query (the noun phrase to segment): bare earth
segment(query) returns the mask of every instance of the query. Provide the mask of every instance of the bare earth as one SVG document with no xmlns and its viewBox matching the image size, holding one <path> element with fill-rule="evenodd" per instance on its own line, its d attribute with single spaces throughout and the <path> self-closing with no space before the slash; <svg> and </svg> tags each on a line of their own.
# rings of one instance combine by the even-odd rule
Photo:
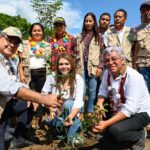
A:
<svg viewBox="0 0 150 150">
<path fill-rule="evenodd" d="M 50 141 L 49 138 L 49 134 L 48 136 L 44 130 L 37 130 L 36 134 L 37 138 L 38 136 L 40 140 L 39 144 L 28 147 L 21 149 L 22 150 L 71 150 L 71 148 L 68 148 L 63 145 L 59 140 Z M 79 149 L 82 150 L 100 150 L 99 146 L 98 145 L 98 141 L 94 139 L 86 139 L 84 146 L 81 148 Z M 145 144 L 146 146 L 144 150 L 150 150 L 150 137 L 149 135 L 145 141 Z M 148 132 L 150 132 L 149 130 Z"/>
</svg>

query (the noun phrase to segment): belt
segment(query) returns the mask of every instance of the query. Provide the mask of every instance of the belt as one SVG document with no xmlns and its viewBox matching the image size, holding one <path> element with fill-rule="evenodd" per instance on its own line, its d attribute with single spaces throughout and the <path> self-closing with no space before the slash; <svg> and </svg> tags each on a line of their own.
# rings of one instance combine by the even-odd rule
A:
<svg viewBox="0 0 150 150">
<path fill-rule="evenodd" d="M 40 68 L 38 69 L 31 69 L 31 71 L 36 72 L 42 72 L 46 71 L 46 68 Z"/>
</svg>

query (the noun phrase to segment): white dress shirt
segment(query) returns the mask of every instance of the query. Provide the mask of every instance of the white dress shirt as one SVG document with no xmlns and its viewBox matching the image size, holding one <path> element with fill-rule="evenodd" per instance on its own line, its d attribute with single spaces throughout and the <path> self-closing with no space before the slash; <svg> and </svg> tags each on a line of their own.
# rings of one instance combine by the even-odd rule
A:
<svg viewBox="0 0 150 150">
<path fill-rule="evenodd" d="M 128 66 L 125 73 L 122 77 L 122 75 L 118 76 L 115 80 L 110 73 L 110 80 L 113 91 L 113 100 L 115 104 L 116 102 L 116 94 L 119 88 L 120 84 L 121 78 L 125 76 L 126 72 L 127 74 L 126 79 L 123 87 L 124 91 L 124 96 L 126 100 L 125 104 L 121 104 L 120 111 L 126 115 L 128 118 L 136 113 L 145 112 L 147 112 L 150 117 L 150 96 L 144 80 L 143 76 L 135 70 L 129 67 Z M 99 91 L 98 95 L 100 96 L 100 95 L 105 97 L 108 98 L 109 94 L 107 82 L 108 74 L 108 70 L 106 69 L 104 73 L 101 85 Z"/>
<path fill-rule="evenodd" d="M 75 85 L 73 97 L 70 96 L 70 89 L 67 90 L 65 94 L 64 92 L 63 98 L 64 96 L 65 100 L 70 100 L 68 99 L 74 100 L 73 108 L 82 108 L 84 103 L 83 101 L 83 97 L 84 85 L 83 80 L 81 76 L 77 74 L 76 77 Z M 58 89 L 56 87 L 56 83 L 55 79 L 53 75 L 49 75 L 48 77 L 47 75 L 47 78 L 42 90 L 42 94 L 46 94 L 50 93 L 55 94 L 59 94 Z"/>
</svg>

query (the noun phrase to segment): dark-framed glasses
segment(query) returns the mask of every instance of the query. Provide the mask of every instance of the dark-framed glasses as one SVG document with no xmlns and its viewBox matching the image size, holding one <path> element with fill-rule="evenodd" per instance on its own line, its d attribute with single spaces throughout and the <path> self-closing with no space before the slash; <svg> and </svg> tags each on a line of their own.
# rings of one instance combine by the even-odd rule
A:
<svg viewBox="0 0 150 150">
<path fill-rule="evenodd" d="M 121 57 L 113 57 L 111 58 L 105 58 L 104 60 L 104 64 L 108 65 L 110 62 L 115 63 L 119 62 L 117 61 L 121 59 Z"/>
<path fill-rule="evenodd" d="M 20 43 L 20 41 L 17 37 L 11 36 L 6 35 L 8 34 L 2 33 L 1 36 L 4 37 L 8 44 L 8 45 L 12 45 L 13 43 L 13 45 L 18 47 Z"/>
</svg>

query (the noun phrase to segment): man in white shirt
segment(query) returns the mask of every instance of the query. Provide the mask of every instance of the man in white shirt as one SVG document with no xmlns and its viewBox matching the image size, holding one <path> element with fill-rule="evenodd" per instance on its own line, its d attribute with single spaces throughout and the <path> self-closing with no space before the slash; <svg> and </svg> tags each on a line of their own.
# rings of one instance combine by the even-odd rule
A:
<svg viewBox="0 0 150 150">
<path fill-rule="evenodd" d="M 99 91 L 98 96 L 98 100 L 97 104 L 102 110 L 104 107 L 104 102 L 107 97 L 110 104 L 111 108 L 110 112 L 112 116 L 107 120 L 103 121 L 102 119 L 97 125 L 94 126 L 93 131 L 103 133 L 101 132 L 107 131 L 104 133 L 111 134 L 112 138 L 118 141 L 118 143 L 124 141 L 122 142 L 127 142 L 131 143 L 132 150 L 143 150 L 144 146 L 144 132 L 143 128 L 150 122 L 150 96 L 144 80 L 142 75 L 135 70 L 131 68 L 126 66 L 125 61 L 125 56 L 122 48 L 118 47 L 108 47 L 103 52 L 104 63 L 107 69 L 105 70 L 102 81 Z"/>
<path fill-rule="evenodd" d="M 4 105 L 3 103 L 3 111 L 0 120 L 0 150 L 5 150 L 5 145 L 4 141 L 5 131 L 8 121 L 9 118 L 13 116 L 19 115 L 18 119 L 19 121 L 16 128 L 13 140 L 11 141 L 10 148 L 12 149 L 16 149 L 22 147 L 24 147 L 31 144 L 32 143 L 28 141 L 21 137 L 20 136 L 26 131 L 22 130 L 26 128 L 23 127 L 27 124 L 27 119 L 29 119 L 25 116 L 28 115 L 27 105 L 27 101 L 44 104 L 45 105 L 54 107 L 59 106 L 60 106 L 57 101 L 57 95 L 48 95 L 46 96 L 36 92 L 29 90 L 26 84 L 20 82 L 17 78 L 17 71 L 14 69 L 16 68 L 9 57 L 13 55 L 15 53 L 18 46 L 21 43 L 22 37 L 21 33 L 19 29 L 15 27 L 9 27 L 5 29 L 0 33 L 0 85 L 0 101 L 3 101 L 4 99 L 1 99 L 1 97 L 5 98 L 5 103 Z M 49 100 L 53 98 L 53 101 Z"/>
</svg>

